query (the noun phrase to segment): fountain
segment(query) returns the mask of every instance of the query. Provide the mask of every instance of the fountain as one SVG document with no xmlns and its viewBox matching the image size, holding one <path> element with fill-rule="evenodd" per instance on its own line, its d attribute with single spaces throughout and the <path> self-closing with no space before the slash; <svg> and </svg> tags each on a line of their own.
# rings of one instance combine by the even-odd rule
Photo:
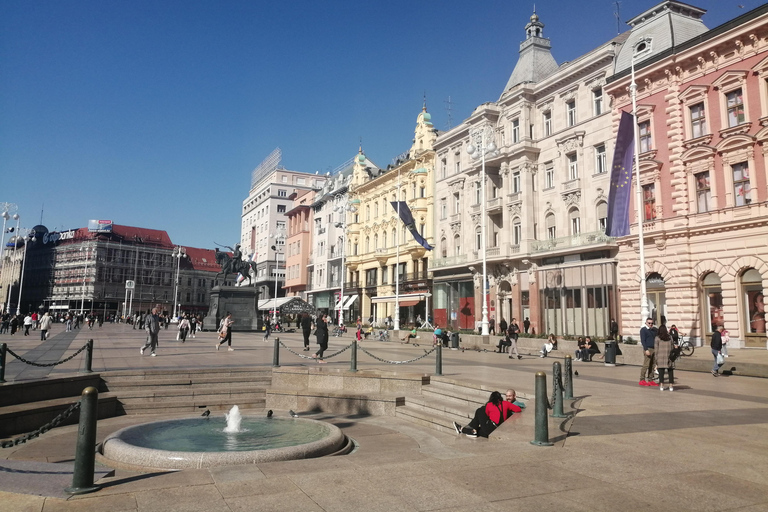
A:
<svg viewBox="0 0 768 512">
<path fill-rule="evenodd" d="M 338 453 L 350 445 L 345 435 L 335 426 L 325 422 L 302 418 L 260 417 L 242 417 L 238 406 L 234 406 L 225 417 L 201 417 L 159 421 L 124 428 L 108 436 L 102 444 L 100 451 L 106 465 L 112 463 L 144 468 L 167 469 L 201 468 L 215 466 L 245 464 L 311 458 Z"/>
</svg>

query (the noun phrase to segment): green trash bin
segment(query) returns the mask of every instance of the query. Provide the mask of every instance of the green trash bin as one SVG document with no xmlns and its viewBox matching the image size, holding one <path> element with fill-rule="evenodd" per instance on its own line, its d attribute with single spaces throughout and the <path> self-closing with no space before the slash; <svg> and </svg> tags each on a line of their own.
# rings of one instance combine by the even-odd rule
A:
<svg viewBox="0 0 768 512">
<path fill-rule="evenodd" d="M 458 350 L 459 346 L 459 333 L 455 332 L 450 334 L 450 349 L 457 350 Z"/>
<path fill-rule="evenodd" d="M 617 342 L 614 340 L 607 340 L 605 343 L 605 355 L 604 360 L 606 366 L 615 366 L 616 362 L 617 346 Z"/>
</svg>

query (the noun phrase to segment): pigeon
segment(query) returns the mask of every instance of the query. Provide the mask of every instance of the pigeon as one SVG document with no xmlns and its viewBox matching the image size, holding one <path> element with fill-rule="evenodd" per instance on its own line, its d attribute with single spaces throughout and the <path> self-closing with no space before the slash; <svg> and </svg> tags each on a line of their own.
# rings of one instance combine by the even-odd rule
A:
<svg viewBox="0 0 768 512">
<path fill-rule="evenodd" d="M 268 418 L 271 418 L 273 414 L 273 411 L 272 410 L 268 410 L 267 415 Z"/>
<path fill-rule="evenodd" d="M 203 412 L 201 416 L 204 417 L 208 418 L 210 414 L 210 410 L 207 409 L 207 410 Z"/>
<path fill-rule="evenodd" d="M 579 374 L 577 370 L 574 372 L 574 376 L 578 376 Z"/>
<path fill-rule="evenodd" d="M 294 410 L 289 410 L 290 415 L 294 418 L 298 418 L 298 414 L 293 411 Z"/>
</svg>

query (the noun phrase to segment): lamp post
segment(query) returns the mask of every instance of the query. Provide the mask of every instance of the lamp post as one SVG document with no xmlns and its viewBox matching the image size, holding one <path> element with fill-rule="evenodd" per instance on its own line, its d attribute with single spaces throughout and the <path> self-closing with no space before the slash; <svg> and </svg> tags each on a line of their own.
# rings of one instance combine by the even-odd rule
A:
<svg viewBox="0 0 768 512">
<path fill-rule="evenodd" d="M 465 150 L 474 160 L 481 159 L 481 196 L 480 200 L 482 212 L 481 213 L 481 242 L 482 264 L 483 269 L 482 274 L 482 335 L 487 336 L 489 332 L 488 305 L 486 289 L 487 277 L 486 222 L 486 198 L 485 183 L 486 179 L 485 162 L 487 156 L 492 158 L 497 155 L 497 148 L 493 140 L 494 136 L 493 127 L 488 124 L 474 128 L 470 132 L 470 143 Z"/>
<path fill-rule="evenodd" d="M 275 252 L 275 260 L 276 260 L 274 272 L 275 274 L 275 292 L 273 304 L 273 311 L 272 322 L 276 321 L 277 317 L 276 312 L 277 307 L 278 287 L 279 256 L 279 245 L 284 245 L 278 241 L 283 240 L 283 244 L 284 242 L 285 237 L 284 233 L 279 233 L 275 234 L 270 234 L 270 237 L 275 240 L 275 244 L 270 247 Z"/>
<path fill-rule="evenodd" d="M 355 207 L 348 203 L 342 205 L 342 202 L 346 199 L 346 195 L 339 195 L 334 198 L 337 202 L 337 205 L 332 209 L 336 212 L 339 213 L 342 220 L 335 223 L 335 227 L 342 229 L 341 244 L 341 253 L 342 259 L 341 264 L 340 299 L 339 306 L 338 325 L 343 326 L 343 312 L 344 288 L 346 275 L 345 262 L 346 238 L 347 232 L 346 213 L 348 212 L 352 213 L 356 211 Z"/>
<path fill-rule="evenodd" d="M 30 241 L 36 241 L 35 234 L 34 230 L 30 229 L 24 237 L 24 251 L 22 265 L 20 284 L 16 315 L 21 315 L 22 294 L 23 290 L 25 268 L 27 257 L 27 248 Z M 18 234 L 17 237 L 18 240 Z"/>
<path fill-rule="evenodd" d="M 6 225 L 7 221 L 11 218 L 10 212 L 16 210 L 17 206 L 12 203 L 0 203 L 0 207 L 3 211 L 2 216 L 3 220 L 2 237 L 0 240 L 0 264 L 2 264 L 2 260 L 5 247 L 5 243 Z M 13 218 L 18 221 L 18 214 L 14 214 Z"/>
<path fill-rule="evenodd" d="M 14 256 L 18 245 L 18 238 L 20 218 L 19 214 L 15 214 L 11 217 L 16 221 L 15 231 L 17 235 L 14 239 L 14 246 L 13 250 Z M 9 279 L 8 291 L 7 295 L 5 311 L 10 312 L 10 303 L 12 287 Z M 11 272 L 13 273 L 15 266 L 16 262 L 13 260 L 12 268 Z M 15 228 L 8 228 L 11 233 Z"/>
<path fill-rule="evenodd" d="M 638 222 L 639 263 L 640 269 L 639 276 L 640 280 L 641 302 L 641 317 L 640 326 L 644 325 L 645 319 L 649 317 L 650 312 L 648 306 L 645 270 L 644 235 L 643 224 L 645 220 L 642 213 L 642 191 L 640 179 L 639 158 L 639 132 L 637 120 L 637 86 L 635 78 L 635 59 L 639 57 L 646 57 L 650 52 L 650 41 L 646 39 L 642 39 L 633 46 L 631 65 L 631 79 L 630 90 L 632 103 L 633 113 L 634 157 L 636 185 L 636 207 Z"/>
<path fill-rule="evenodd" d="M 180 263 L 181 259 L 187 257 L 186 250 L 185 248 L 180 246 L 175 246 L 172 252 L 172 257 L 177 260 L 177 264 L 175 280 L 174 301 L 173 318 L 177 318 L 178 293 L 179 289 L 179 285 Z"/>
<path fill-rule="evenodd" d="M 84 312 L 84 304 L 86 289 L 85 291 L 86 285 L 87 275 L 89 259 L 88 256 L 95 248 L 87 247 L 81 247 L 80 250 L 85 252 L 85 263 L 83 280 L 83 284 L 81 298 L 81 304 L 80 313 L 83 314 Z"/>
</svg>

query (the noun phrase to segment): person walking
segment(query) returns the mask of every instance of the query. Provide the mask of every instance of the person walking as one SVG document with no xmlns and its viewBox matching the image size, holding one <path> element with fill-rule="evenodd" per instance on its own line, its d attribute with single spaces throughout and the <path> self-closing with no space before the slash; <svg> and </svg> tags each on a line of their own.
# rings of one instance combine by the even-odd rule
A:
<svg viewBox="0 0 768 512">
<path fill-rule="evenodd" d="M 304 344 L 304 351 L 310 351 L 310 343 L 309 338 L 311 333 L 312 327 L 312 319 L 308 313 L 303 313 L 301 319 L 300 323 L 302 331 Z"/>
<path fill-rule="evenodd" d="M 323 359 L 323 353 L 328 347 L 328 337 L 329 337 L 326 319 L 326 314 L 322 313 L 318 318 L 316 322 L 316 333 L 317 342 L 320 348 L 312 357 L 318 359 L 318 363 L 326 363 Z"/>
<path fill-rule="evenodd" d="M 197 324 L 197 320 L 196 315 L 191 315 L 191 318 L 189 318 L 190 328 L 190 333 L 192 338 L 196 337 Z"/>
<path fill-rule="evenodd" d="M 517 347 L 517 342 L 519 335 L 519 327 L 515 319 L 513 318 L 510 323 L 505 333 L 506 337 L 506 341 L 509 346 L 509 351 L 510 355 L 508 357 L 511 359 L 517 358 L 518 359 L 522 359 L 522 355 L 519 354 Z"/>
<path fill-rule="evenodd" d="M 29 336 L 29 329 L 32 327 L 33 323 L 31 315 L 27 314 L 24 318 L 23 322 L 24 328 L 24 336 Z"/>
<path fill-rule="evenodd" d="M 190 324 L 189 320 L 185 314 L 179 323 L 178 330 L 179 328 L 179 333 L 181 342 L 184 343 L 186 339 L 188 333 L 190 329 Z"/>
<path fill-rule="evenodd" d="M 270 336 L 272 328 L 271 321 L 269 316 L 267 316 L 265 320 L 265 334 L 263 339 L 266 343 L 267 342 Z"/>
<path fill-rule="evenodd" d="M 644 357 L 643 365 L 641 371 L 639 385 L 644 386 L 657 386 L 658 384 L 653 380 L 653 376 L 655 360 L 654 354 L 655 340 L 657 334 L 657 330 L 654 326 L 654 320 L 647 317 L 645 326 L 643 326 L 640 332 L 640 341 L 642 346 Z"/>
<path fill-rule="evenodd" d="M 160 319 L 158 315 L 158 308 L 153 308 L 150 314 L 147 314 L 144 320 L 145 330 L 148 335 L 147 340 L 144 345 L 140 350 L 140 354 L 143 355 L 146 349 L 150 348 L 152 357 L 156 357 L 156 349 L 158 345 L 158 337 L 160 330 Z"/>
<path fill-rule="evenodd" d="M 671 358 L 672 350 L 676 347 L 665 325 L 659 327 L 654 343 L 654 353 L 659 374 L 659 387 L 662 392 L 664 389 L 665 375 L 668 371 L 669 377 L 669 385 L 668 390 L 673 392 L 674 376 L 674 363 Z"/>
<path fill-rule="evenodd" d="M 52 318 L 47 311 L 42 317 L 40 321 L 40 337 L 41 341 L 47 340 L 48 333 L 53 323 Z"/>
<path fill-rule="evenodd" d="M 526 334 L 530 332 L 529 331 L 531 323 L 528 317 L 527 316 L 524 320 L 523 324 L 524 328 L 524 331 Z"/>
<path fill-rule="evenodd" d="M 228 351 L 234 351 L 231 345 L 232 337 L 232 326 L 234 323 L 231 312 L 227 312 L 226 316 L 222 319 L 219 330 L 221 341 L 215 345 L 217 351 L 224 342 L 228 342 Z"/>
<path fill-rule="evenodd" d="M 715 331 L 712 335 L 711 342 L 711 350 L 715 361 L 711 374 L 716 377 L 719 376 L 719 369 L 722 363 L 721 361 L 718 361 L 718 356 L 721 356 L 723 344 L 722 339 L 722 333 L 725 329 L 723 325 L 719 325 Z"/>
</svg>

